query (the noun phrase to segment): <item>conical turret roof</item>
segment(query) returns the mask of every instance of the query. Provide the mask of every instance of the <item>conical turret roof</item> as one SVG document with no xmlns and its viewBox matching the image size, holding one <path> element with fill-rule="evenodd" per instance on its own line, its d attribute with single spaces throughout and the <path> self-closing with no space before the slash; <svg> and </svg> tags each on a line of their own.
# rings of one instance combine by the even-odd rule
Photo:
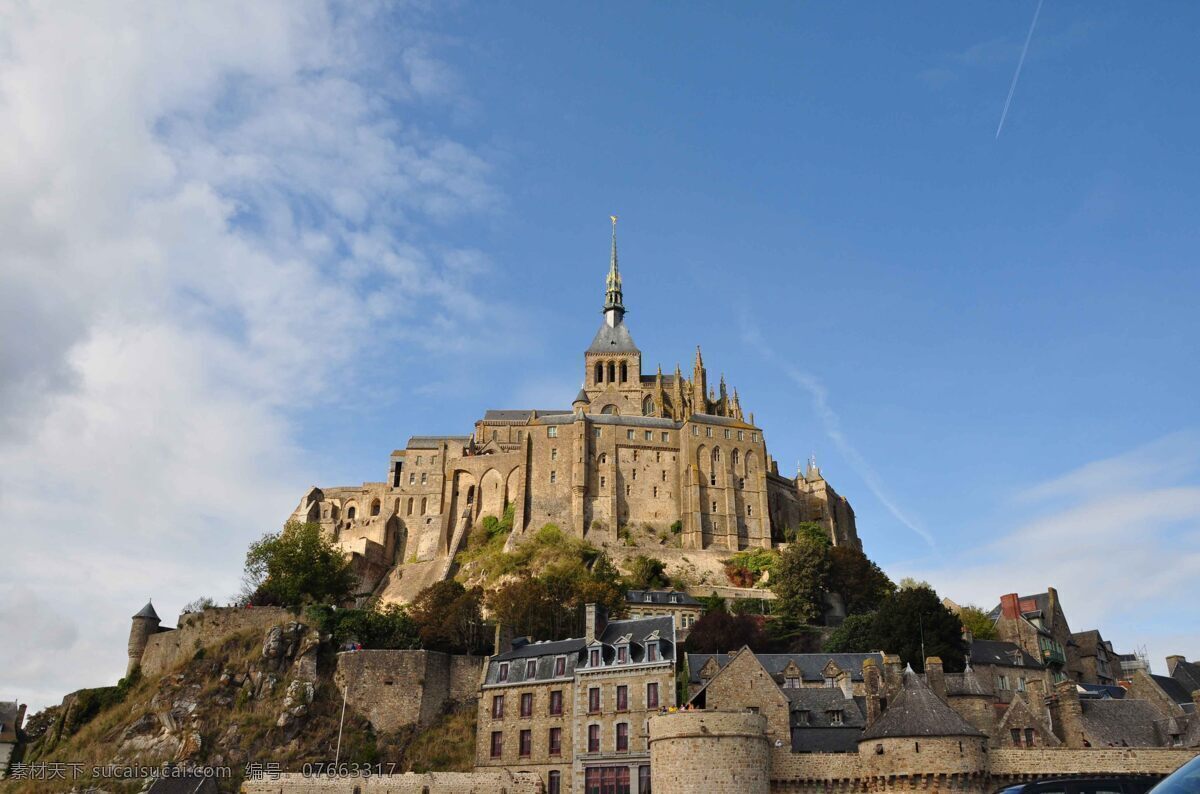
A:
<svg viewBox="0 0 1200 794">
<path fill-rule="evenodd" d="M 135 618 L 150 618 L 154 620 L 160 620 L 160 619 L 153 607 L 152 602 L 148 602 L 141 610 L 132 617 Z"/>
<path fill-rule="evenodd" d="M 860 741 L 885 738 L 959 736 L 979 737 L 984 735 L 941 700 L 909 666 L 904 672 L 902 689 L 888 708 L 860 737 Z"/>
</svg>

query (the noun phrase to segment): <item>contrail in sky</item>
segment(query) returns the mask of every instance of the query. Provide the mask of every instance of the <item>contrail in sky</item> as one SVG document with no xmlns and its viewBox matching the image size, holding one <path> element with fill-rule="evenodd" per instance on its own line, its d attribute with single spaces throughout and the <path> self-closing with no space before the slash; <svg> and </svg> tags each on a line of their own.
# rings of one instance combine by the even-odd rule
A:
<svg viewBox="0 0 1200 794">
<path fill-rule="evenodd" d="M 1033 19 L 1031 23 L 1017 67 L 1004 106 L 995 136 L 997 140 L 1000 134 L 1015 91 L 1032 36 L 1038 20 L 1042 6 L 1043 0 L 1039 0 Z"/>
</svg>

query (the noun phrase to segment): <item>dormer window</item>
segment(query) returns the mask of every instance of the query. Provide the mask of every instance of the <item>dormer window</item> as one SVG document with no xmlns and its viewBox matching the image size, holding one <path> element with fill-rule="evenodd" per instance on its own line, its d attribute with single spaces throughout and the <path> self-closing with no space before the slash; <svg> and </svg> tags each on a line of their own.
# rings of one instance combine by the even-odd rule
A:
<svg viewBox="0 0 1200 794">
<path fill-rule="evenodd" d="M 652 593 L 646 592 L 643 597 L 643 601 L 646 603 L 650 603 L 653 601 L 653 597 Z"/>
<path fill-rule="evenodd" d="M 831 676 L 825 676 L 824 680 L 824 684 L 826 688 L 834 688 L 836 685 L 836 679 Z"/>
<path fill-rule="evenodd" d="M 561 677 L 565 675 L 565 668 L 566 658 L 562 656 L 556 657 L 554 665 L 554 677 Z"/>
<path fill-rule="evenodd" d="M 671 594 L 670 599 L 671 603 L 679 603 L 679 596 L 675 594 Z"/>
<path fill-rule="evenodd" d="M 784 681 L 784 689 L 800 689 L 800 677 L 786 677 Z"/>
<path fill-rule="evenodd" d="M 648 662 L 653 662 L 658 660 L 658 648 L 657 643 L 651 643 L 647 645 L 647 656 L 646 658 Z"/>
<path fill-rule="evenodd" d="M 499 664 L 498 676 L 497 678 L 498 682 L 505 682 L 508 680 L 509 668 L 507 661 Z"/>
<path fill-rule="evenodd" d="M 590 650 L 589 659 L 589 667 L 598 667 L 600 664 L 600 651 L 597 647 Z"/>
<path fill-rule="evenodd" d="M 622 645 L 617 648 L 617 662 L 620 664 L 624 664 L 628 662 L 628 646 Z"/>
<path fill-rule="evenodd" d="M 843 710 L 832 710 L 828 712 L 830 724 L 835 726 L 839 726 L 843 725 Z"/>
<path fill-rule="evenodd" d="M 806 726 L 810 724 L 810 714 L 808 710 L 800 710 L 796 712 L 796 719 L 797 725 L 802 725 Z"/>
<path fill-rule="evenodd" d="M 535 659 L 532 659 L 527 661 L 525 678 L 528 680 L 536 678 L 536 669 L 537 663 Z"/>
</svg>

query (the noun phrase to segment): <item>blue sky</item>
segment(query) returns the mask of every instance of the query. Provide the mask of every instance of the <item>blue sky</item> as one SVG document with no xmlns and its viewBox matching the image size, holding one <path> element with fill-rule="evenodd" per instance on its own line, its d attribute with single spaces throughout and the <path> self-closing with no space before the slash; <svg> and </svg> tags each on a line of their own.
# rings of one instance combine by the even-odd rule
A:
<svg viewBox="0 0 1200 794">
<path fill-rule="evenodd" d="M 233 593 L 246 543 L 281 522 L 308 485 L 381 480 L 388 452 L 416 433 L 465 432 L 486 407 L 566 407 L 582 378 L 581 354 L 599 322 L 610 213 L 617 213 L 628 319 L 648 367 L 687 365 L 700 343 L 712 378 L 723 372 L 760 424 L 783 473 L 814 451 L 829 481 L 854 504 L 865 549 L 893 575 L 927 577 L 945 596 L 990 607 L 1001 593 L 1058 587 L 1076 630 L 1097 626 L 1123 650 L 1146 644 L 1158 669 L 1167 652 L 1200 656 L 1200 575 L 1200 428 L 1197 421 L 1197 115 L 1194 5 L 1044 4 L 1001 134 L 995 134 L 1036 2 L 999 4 L 755 4 L 478 5 L 385 11 L 319 5 L 189 6 L 151 16 L 133 6 L 54 15 L 19 6 L 0 14 L 0 121 L 17 133 L 0 145 L 0 239 L 6 307 L 0 358 L 6 368 L 0 499 L 20 564 L 1 574 L 0 626 L 44 628 L 6 664 L 27 700 L 44 701 L 121 669 L 125 619 L 152 593 L 166 615 L 197 595 Z M 78 569 L 92 572 L 88 590 L 56 583 Z M 81 658 L 112 661 L 81 673 Z"/>
</svg>

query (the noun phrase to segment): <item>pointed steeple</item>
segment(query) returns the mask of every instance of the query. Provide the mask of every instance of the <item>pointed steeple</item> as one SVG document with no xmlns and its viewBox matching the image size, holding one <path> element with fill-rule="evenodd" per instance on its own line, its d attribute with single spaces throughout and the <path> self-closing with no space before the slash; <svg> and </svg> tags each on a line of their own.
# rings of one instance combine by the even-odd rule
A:
<svg viewBox="0 0 1200 794">
<path fill-rule="evenodd" d="M 612 243 L 610 263 L 610 269 L 606 278 L 606 291 L 604 309 L 607 322 L 610 327 L 614 326 L 622 321 L 625 310 L 623 303 L 622 283 L 618 265 L 617 242 L 616 233 L 617 215 L 610 216 L 612 223 Z"/>
<path fill-rule="evenodd" d="M 699 345 L 697 345 L 696 352 L 696 357 L 694 366 L 697 371 L 703 368 L 703 362 L 702 358 L 701 349 Z"/>
</svg>

